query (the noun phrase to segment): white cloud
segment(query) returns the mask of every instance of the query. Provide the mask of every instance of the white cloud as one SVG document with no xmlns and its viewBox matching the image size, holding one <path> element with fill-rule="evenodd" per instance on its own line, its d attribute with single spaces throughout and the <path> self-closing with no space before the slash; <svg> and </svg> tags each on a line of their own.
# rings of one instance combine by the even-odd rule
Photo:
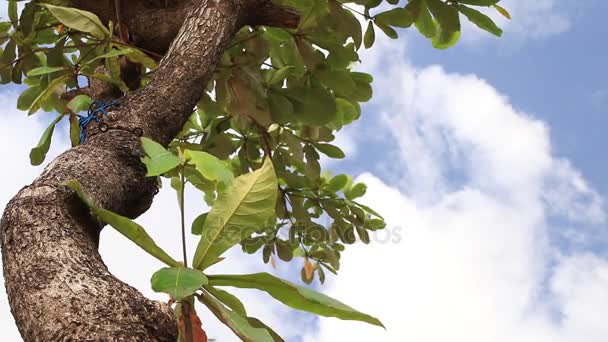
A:
<svg viewBox="0 0 608 342">
<path fill-rule="evenodd" d="M 385 215 L 390 231 L 399 242 L 349 248 L 343 257 L 340 275 L 329 284 L 328 292 L 358 309 L 376 315 L 386 323 L 387 331 L 357 323 L 322 319 L 318 331 L 308 333 L 308 341 L 448 341 L 607 341 L 608 331 L 600 322 L 607 307 L 608 261 L 594 254 L 563 253 L 564 246 L 553 243 L 554 220 L 579 225 L 579 237 L 607 226 L 604 201 L 568 161 L 553 154 L 547 124 L 514 108 L 506 97 L 477 76 L 448 73 L 438 66 L 417 68 L 403 61 L 405 48 L 383 49 L 381 40 L 380 49 L 364 59 L 364 67 L 376 75 L 375 89 L 380 89 L 372 107 L 383 113 L 386 132 L 390 132 L 400 154 L 401 171 L 389 184 L 368 173 L 359 177 L 370 186 L 365 201 Z"/>
</svg>

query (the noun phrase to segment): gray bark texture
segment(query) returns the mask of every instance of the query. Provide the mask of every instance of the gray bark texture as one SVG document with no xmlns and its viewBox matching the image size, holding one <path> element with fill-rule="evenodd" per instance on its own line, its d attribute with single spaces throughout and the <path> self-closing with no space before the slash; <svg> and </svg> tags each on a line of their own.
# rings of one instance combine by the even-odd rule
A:
<svg viewBox="0 0 608 342">
<path fill-rule="evenodd" d="M 273 5 L 267 0 L 170 0 L 157 5 L 148 0 L 123 1 L 122 11 L 136 45 L 165 56 L 151 82 L 145 87 L 120 98 L 120 104 L 102 121 L 109 129 L 103 133 L 95 123 L 88 128 L 86 143 L 66 151 L 52 162 L 32 184 L 23 188 L 8 204 L 0 223 L 0 237 L 4 277 L 12 313 L 24 341 L 176 341 L 177 325 L 172 309 L 166 304 L 150 300 L 109 273 L 98 252 L 99 235 L 103 227 L 73 193 L 61 184 L 75 178 L 96 203 L 107 209 L 132 218 L 138 217 L 149 208 L 157 188 L 155 179 L 145 177 L 146 171 L 140 160 L 142 154 L 138 132 L 165 145 L 179 133 L 203 92 L 226 47 L 239 29 L 249 24 L 291 27 L 297 24 L 297 14 L 291 10 Z M 73 0 L 73 6 L 93 12 L 105 21 L 112 20 L 115 12 L 106 0 Z M 273 13 L 267 23 L 262 20 Z"/>
</svg>

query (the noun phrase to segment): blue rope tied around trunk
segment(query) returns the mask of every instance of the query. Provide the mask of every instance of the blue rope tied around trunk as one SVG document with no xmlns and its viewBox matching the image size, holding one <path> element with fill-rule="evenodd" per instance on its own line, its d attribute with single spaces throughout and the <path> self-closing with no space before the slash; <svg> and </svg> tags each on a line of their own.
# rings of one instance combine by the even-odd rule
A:
<svg viewBox="0 0 608 342">
<path fill-rule="evenodd" d="M 80 144 L 84 143 L 86 139 L 86 129 L 89 124 L 94 121 L 100 123 L 100 117 L 108 114 L 107 112 L 110 107 L 120 104 L 119 103 L 118 99 L 110 102 L 103 102 L 98 100 L 94 100 L 89 107 L 87 114 L 87 116 L 77 115 L 79 116 L 80 138 Z"/>
</svg>

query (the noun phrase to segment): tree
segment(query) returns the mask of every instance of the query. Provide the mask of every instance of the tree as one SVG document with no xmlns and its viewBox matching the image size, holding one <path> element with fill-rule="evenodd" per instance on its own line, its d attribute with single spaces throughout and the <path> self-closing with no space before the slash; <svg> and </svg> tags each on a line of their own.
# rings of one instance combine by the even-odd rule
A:
<svg viewBox="0 0 608 342">
<path fill-rule="evenodd" d="M 479 27 L 500 37 L 502 31 L 474 6 L 491 7 L 508 16 L 497 0 L 410 0 L 401 4 L 396 0 L 162 0 L 72 0 L 22 1 L 9 1 L 9 21 L 0 23 L 0 38 L 4 46 L 0 60 L 0 82 L 25 85 L 17 106 L 32 115 L 40 111 L 59 113 L 30 154 L 32 164 L 43 164 L 56 124 L 68 119 L 73 147 L 54 160 L 32 184 L 22 189 L 7 205 L 1 223 L 1 243 L 6 286 L 13 315 L 24 340 L 128 340 L 147 341 L 206 340 L 193 305 L 197 299 L 245 341 L 276 341 L 282 339 L 270 328 L 248 314 L 239 299 L 225 291 L 225 287 L 255 288 L 266 292 L 290 307 L 318 314 L 382 325 L 379 320 L 316 292 L 266 274 L 236 275 L 206 274 L 206 267 L 222 261 L 222 253 L 237 244 L 252 255 L 261 249 L 264 262 L 300 260 L 303 281 L 310 284 L 317 277 L 323 284 L 326 272 L 337 273 L 341 251 L 358 239 L 368 244 L 370 231 L 385 228 L 381 214 L 355 201 L 366 192 L 365 184 L 353 184 L 351 176 L 321 173 L 320 153 L 332 158 L 345 158 L 340 148 L 331 144 L 335 133 L 361 116 L 360 104 L 372 98 L 372 76 L 351 69 L 361 47 L 372 48 L 377 28 L 393 39 L 399 35 L 395 29 L 414 26 L 438 48 L 447 48 L 459 40 L 461 13 Z M 169 177 L 182 205 L 187 182 L 202 191 L 211 210 L 194 220 L 191 233 L 202 236 L 191 264 L 185 251 L 180 263 L 149 238 L 144 228 L 130 220 L 146 211 L 159 188 L 158 176 Z M 151 276 L 152 289 L 170 294 L 173 306 L 149 300 L 108 272 L 97 251 L 100 231 L 107 223 L 168 266 Z M 330 228 L 316 222 L 323 216 L 332 219 Z M 186 233 L 182 216 L 182 240 Z"/>
</svg>

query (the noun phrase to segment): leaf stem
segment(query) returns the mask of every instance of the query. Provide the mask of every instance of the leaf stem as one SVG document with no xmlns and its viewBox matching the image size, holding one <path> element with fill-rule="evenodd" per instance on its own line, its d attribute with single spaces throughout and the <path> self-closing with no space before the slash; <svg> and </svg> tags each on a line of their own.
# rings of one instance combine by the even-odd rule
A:
<svg viewBox="0 0 608 342">
<path fill-rule="evenodd" d="M 180 205 L 181 227 L 182 243 L 183 257 L 184 267 L 188 267 L 186 243 L 185 228 L 185 188 L 186 182 L 184 174 L 184 165 L 182 164 L 180 175 L 180 180 L 181 186 L 179 196 L 180 194 Z"/>
</svg>

